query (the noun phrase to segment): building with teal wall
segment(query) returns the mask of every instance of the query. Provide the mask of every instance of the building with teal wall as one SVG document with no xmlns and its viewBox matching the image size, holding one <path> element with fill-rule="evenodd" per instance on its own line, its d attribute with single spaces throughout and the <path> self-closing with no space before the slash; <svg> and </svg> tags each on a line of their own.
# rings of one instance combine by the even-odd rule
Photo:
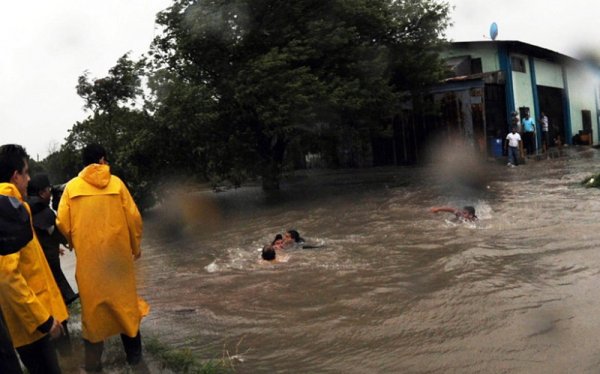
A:
<svg viewBox="0 0 600 374">
<path fill-rule="evenodd" d="M 549 117 L 551 138 L 569 144 L 585 139 L 587 144 L 598 144 L 600 131 L 600 70 L 596 67 L 565 55 L 540 47 L 517 41 L 452 42 L 443 55 L 453 74 L 441 84 L 433 88 L 432 93 L 447 96 L 452 91 L 455 97 L 460 98 L 462 107 L 471 111 L 470 117 L 481 119 L 469 124 L 461 124 L 462 129 L 470 129 L 470 133 L 481 133 L 488 139 L 503 136 L 509 129 L 509 120 L 513 111 L 519 112 L 521 119 L 526 111 L 539 123 L 540 113 L 544 112 Z M 538 142 L 541 142 L 538 126 Z"/>
</svg>

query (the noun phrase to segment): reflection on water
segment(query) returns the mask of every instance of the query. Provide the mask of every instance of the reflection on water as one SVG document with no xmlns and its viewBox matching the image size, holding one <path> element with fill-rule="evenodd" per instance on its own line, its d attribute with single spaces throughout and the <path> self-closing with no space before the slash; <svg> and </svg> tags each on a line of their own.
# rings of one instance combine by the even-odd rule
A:
<svg viewBox="0 0 600 374">
<path fill-rule="evenodd" d="M 278 194 L 267 196 L 257 188 L 245 188 L 212 195 L 211 207 L 217 207 L 219 224 L 209 223 L 211 230 L 201 230 L 205 222 L 192 216 L 176 222 L 176 234 L 161 229 L 171 224 L 160 211 L 147 223 L 143 258 L 138 267 L 142 294 L 154 308 L 143 325 L 176 346 L 190 347 L 202 357 L 211 358 L 239 354 L 238 372 L 396 372 L 429 373 L 523 372 L 530 373 L 597 372 L 600 359 L 597 350 L 600 302 L 600 255 L 596 247 L 600 239 L 600 190 L 579 188 L 578 181 L 597 171 L 599 155 L 595 149 L 569 149 L 567 157 L 538 161 L 516 168 L 489 163 L 477 188 L 451 188 L 434 168 L 392 168 L 306 174 L 286 183 Z M 296 228 L 310 242 L 325 244 L 323 248 L 288 251 L 289 262 L 272 265 L 260 263 L 258 249 L 287 228 Z M 480 222 L 470 225 L 452 223 L 447 215 L 430 213 L 427 208 L 438 205 L 475 205 Z"/>
</svg>

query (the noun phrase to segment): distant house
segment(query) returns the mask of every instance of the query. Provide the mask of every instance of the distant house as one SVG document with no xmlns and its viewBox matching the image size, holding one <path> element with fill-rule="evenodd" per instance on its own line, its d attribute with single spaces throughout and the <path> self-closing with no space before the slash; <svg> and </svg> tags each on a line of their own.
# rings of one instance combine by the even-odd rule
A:
<svg viewBox="0 0 600 374">
<path fill-rule="evenodd" d="M 431 89 L 431 93 L 439 107 L 442 122 L 477 141 L 491 152 L 491 146 L 495 139 L 503 138 L 509 128 L 509 120 L 513 111 L 518 112 L 521 119 L 527 111 L 539 123 L 540 113 L 544 112 L 549 118 L 551 140 L 559 137 L 563 143 L 571 144 L 575 142 L 590 144 L 598 144 L 600 129 L 600 70 L 595 66 L 544 48 L 517 41 L 452 42 L 443 55 L 452 73 L 450 77 Z M 538 131 L 538 145 L 542 141 Z"/>
</svg>

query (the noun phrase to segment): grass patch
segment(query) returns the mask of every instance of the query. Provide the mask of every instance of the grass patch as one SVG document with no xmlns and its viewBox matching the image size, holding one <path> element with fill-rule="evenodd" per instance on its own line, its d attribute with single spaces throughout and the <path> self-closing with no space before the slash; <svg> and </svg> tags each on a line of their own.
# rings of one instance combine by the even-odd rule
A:
<svg viewBox="0 0 600 374">
<path fill-rule="evenodd" d="M 231 361 L 225 358 L 221 359 L 204 361 L 199 360 L 190 349 L 178 349 L 170 347 L 163 343 L 158 338 L 152 337 L 144 342 L 146 351 L 165 368 L 169 369 L 177 373 L 210 374 L 223 374 L 232 373 L 235 371 Z"/>
<path fill-rule="evenodd" d="M 585 187 L 591 188 L 592 187 L 596 187 L 596 188 L 600 187 L 600 173 L 599 175 L 595 175 L 588 177 L 581 182 L 581 184 Z"/>
<path fill-rule="evenodd" d="M 146 373 L 217 374 L 226 374 L 235 373 L 234 359 L 230 357 L 228 351 L 224 350 L 223 358 L 219 359 L 205 360 L 198 359 L 198 354 L 187 348 L 174 348 L 161 341 L 159 337 L 148 335 L 147 331 L 142 330 L 142 345 L 144 352 L 143 366 L 134 368 L 126 364 L 126 359 L 121 340 L 118 335 L 108 338 L 105 342 L 102 363 L 104 368 L 104 372 L 113 374 Z M 69 306 L 69 329 L 73 352 L 72 356 L 59 358 L 63 371 L 67 373 L 76 372 L 83 363 L 83 349 L 81 330 L 81 305 L 78 299 Z"/>
<path fill-rule="evenodd" d="M 81 314 L 81 304 L 79 299 L 77 299 L 71 303 L 68 307 L 68 311 L 70 316 L 80 316 Z"/>
</svg>

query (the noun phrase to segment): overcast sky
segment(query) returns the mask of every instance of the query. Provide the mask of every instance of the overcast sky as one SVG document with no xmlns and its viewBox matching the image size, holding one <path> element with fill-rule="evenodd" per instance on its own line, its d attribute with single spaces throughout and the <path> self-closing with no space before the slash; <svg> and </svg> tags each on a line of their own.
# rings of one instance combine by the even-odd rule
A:
<svg viewBox="0 0 600 374">
<path fill-rule="evenodd" d="M 133 58 L 146 52 L 155 34 L 155 13 L 171 5 L 169 0 L 32 0 L 28 1 L 7 1 L 2 3 L 0 12 L 0 144 L 11 143 L 23 144 L 33 158 L 44 158 L 50 149 L 62 143 L 72 125 L 86 117 L 82 109 L 83 101 L 76 93 L 77 78 L 87 69 L 92 77 L 104 77 L 120 56 L 131 50 Z"/>
<path fill-rule="evenodd" d="M 24 145 L 32 157 L 41 159 L 62 143 L 72 125 L 86 117 L 82 109 L 83 102 L 75 92 L 78 76 L 87 70 L 91 77 L 104 77 L 120 56 L 131 50 L 134 58 L 147 51 L 156 31 L 154 22 L 156 13 L 170 5 L 170 0 L 33 0 L 3 2 L 0 15 L 0 144 L 15 143 Z M 600 32 L 594 22 L 600 11 L 600 0 L 449 0 L 454 7 L 451 16 L 454 24 L 446 33 L 453 41 L 482 40 L 489 37 L 489 25 L 495 21 L 499 27 L 498 40 L 520 40 L 578 58 L 582 49 L 600 51 Z"/>
<path fill-rule="evenodd" d="M 454 41 L 488 40 L 491 22 L 496 22 L 499 29 L 497 40 L 517 40 L 542 47 L 574 57 L 582 56 L 583 51 L 597 53 L 600 49 L 600 32 L 596 25 L 600 8 L 600 1 L 593 0 L 452 0 L 448 2 L 453 5 L 452 18 L 454 25 L 447 31 L 447 36 Z"/>
</svg>

